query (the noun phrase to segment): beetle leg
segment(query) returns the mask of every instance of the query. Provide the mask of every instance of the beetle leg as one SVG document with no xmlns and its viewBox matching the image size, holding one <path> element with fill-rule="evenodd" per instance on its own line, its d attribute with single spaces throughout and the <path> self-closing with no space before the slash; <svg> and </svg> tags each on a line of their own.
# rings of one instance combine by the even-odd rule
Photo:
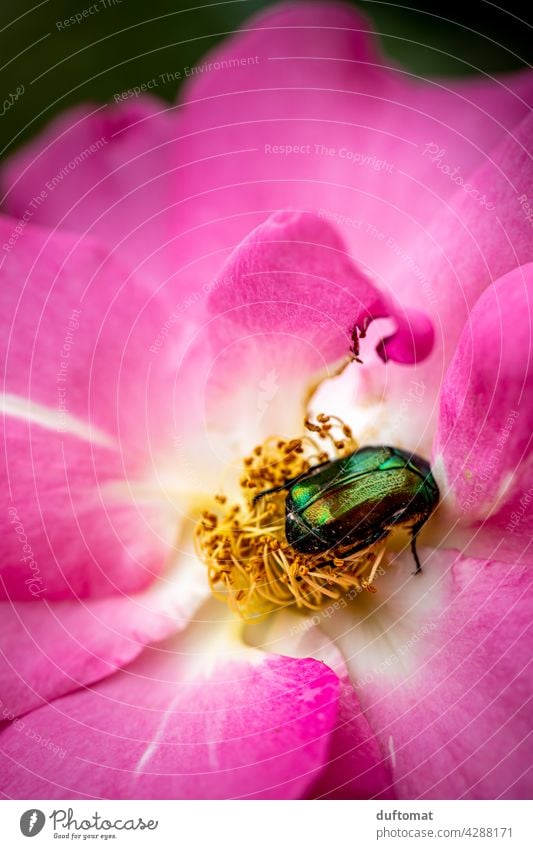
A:
<svg viewBox="0 0 533 849">
<path fill-rule="evenodd" d="M 420 574 L 422 570 L 416 547 L 417 535 L 421 528 L 424 523 L 422 523 L 413 526 L 411 529 L 412 536 L 411 537 L 411 549 L 415 562 L 416 566 L 416 570 L 412 573 L 413 575 Z"/>
<path fill-rule="evenodd" d="M 371 536 L 362 542 L 360 542 L 353 547 L 345 551 L 336 554 L 335 556 L 344 560 L 368 547 L 375 545 L 386 537 L 388 533 L 388 530 L 376 532 Z"/>
<path fill-rule="evenodd" d="M 414 559 L 415 560 L 416 568 L 415 572 L 411 573 L 414 575 L 421 573 L 422 569 L 416 548 L 416 535 L 413 535 L 411 539 L 411 548 Z"/>
</svg>

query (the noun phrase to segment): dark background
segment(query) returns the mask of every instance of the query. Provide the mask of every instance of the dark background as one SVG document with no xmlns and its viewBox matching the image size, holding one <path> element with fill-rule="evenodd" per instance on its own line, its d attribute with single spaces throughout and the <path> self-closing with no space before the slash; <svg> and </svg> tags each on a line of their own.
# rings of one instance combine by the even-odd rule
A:
<svg viewBox="0 0 533 849">
<path fill-rule="evenodd" d="M 194 65 L 206 51 L 255 11 L 274 5 L 270 0 L 231 0 L 203 5 L 200 0 L 104 0 L 108 7 L 61 31 L 55 24 L 93 4 L 96 0 L 2 0 L 0 11 L 0 103 L 23 86 L 25 91 L 3 114 L 0 121 L 0 156 L 4 156 L 32 135 L 56 113 L 79 101 L 108 101 L 115 94 L 158 75 Z M 452 75 L 456 76 L 509 71 L 531 63 L 533 47 L 532 17 L 525 3 L 500 1 L 506 10 L 486 0 L 467 0 L 455 8 L 450 2 L 409 0 L 405 3 L 361 0 L 355 4 L 373 20 L 388 55 L 415 73 L 426 76 Z M 176 96 L 177 82 L 157 87 L 158 96 L 171 100 Z"/>
</svg>

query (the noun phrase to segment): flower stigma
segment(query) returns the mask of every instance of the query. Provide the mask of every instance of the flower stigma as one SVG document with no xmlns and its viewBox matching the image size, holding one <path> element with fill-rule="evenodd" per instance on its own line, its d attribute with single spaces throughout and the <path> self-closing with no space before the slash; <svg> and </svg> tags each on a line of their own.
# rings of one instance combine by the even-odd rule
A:
<svg viewBox="0 0 533 849">
<path fill-rule="evenodd" d="M 284 489 L 257 497 L 266 491 L 281 487 L 321 463 L 346 457 L 358 449 L 350 428 L 338 417 L 319 414 L 314 422 L 306 419 L 304 436 L 292 440 L 270 437 L 244 458 L 238 497 L 231 503 L 224 494 L 214 496 L 212 509 L 204 511 L 196 527 L 195 538 L 198 555 L 207 567 L 209 586 L 214 596 L 224 601 L 244 619 L 253 619 L 290 605 L 302 610 L 316 611 L 350 591 L 376 592 L 373 581 L 385 553 L 386 543 L 382 540 L 344 559 L 334 548 L 318 554 L 303 554 L 289 545 L 285 536 L 285 507 L 286 493 Z"/>
</svg>

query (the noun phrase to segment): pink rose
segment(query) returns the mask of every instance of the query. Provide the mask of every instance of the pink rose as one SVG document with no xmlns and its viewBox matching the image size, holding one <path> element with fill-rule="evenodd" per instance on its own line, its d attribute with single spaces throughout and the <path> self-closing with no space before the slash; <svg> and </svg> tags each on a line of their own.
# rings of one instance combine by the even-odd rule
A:
<svg viewBox="0 0 533 849">
<path fill-rule="evenodd" d="M 252 21 L 204 60 L 174 108 L 135 93 L 112 105 L 74 108 L 8 162 L 1 175 L 7 199 L 1 225 L 4 464 L 0 638 L 1 792 L 13 798 L 300 798 L 529 798 L 530 730 L 531 549 L 530 362 L 533 243 L 530 216 L 533 76 L 528 71 L 495 80 L 423 81 L 386 63 L 364 19 L 343 4 L 285 4 Z M 336 574 L 284 566 L 282 525 L 263 542 L 246 487 L 298 468 L 305 416 L 317 423 L 321 413 L 340 416 L 360 444 L 393 444 L 430 459 L 442 500 L 419 540 L 423 573 L 414 577 L 410 547 L 389 539 L 360 566 L 338 564 Z M 240 619 L 233 608 L 259 610 L 259 594 L 281 600 L 260 622 Z M 256 587 L 267 540 L 275 577 Z M 232 531 L 230 504 L 239 499 L 247 518 Z M 229 597 L 233 610 L 211 597 L 207 579 Z M 218 571 L 220 545 L 233 557 L 227 570 Z M 325 451 L 328 429 L 310 434 Z M 315 609 L 303 596 L 317 584 Z"/>
</svg>

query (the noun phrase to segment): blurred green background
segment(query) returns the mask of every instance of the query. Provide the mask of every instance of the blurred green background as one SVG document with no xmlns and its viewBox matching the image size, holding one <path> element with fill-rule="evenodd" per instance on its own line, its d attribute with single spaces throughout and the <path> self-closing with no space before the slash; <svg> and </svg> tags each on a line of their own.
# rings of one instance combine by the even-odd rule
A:
<svg viewBox="0 0 533 849">
<path fill-rule="evenodd" d="M 57 23 L 95 4 L 95 0 L 17 0 L 13 3 L 3 1 L 0 11 L 0 58 L 1 74 L 0 103 L 0 156 L 4 156 L 32 135 L 56 113 L 81 100 L 106 101 L 117 93 L 158 75 L 195 64 L 206 51 L 255 11 L 274 5 L 271 0 L 229 0 L 203 5 L 197 0 L 96 0 L 100 9 L 80 22 L 60 29 Z M 527 3 L 505 2 L 505 10 L 486 0 L 467 0 L 456 8 L 449 2 L 412 0 L 409 8 L 393 1 L 361 0 L 353 3 L 363 10 L 380 33 L 385 52 L 415 73 L 427 76 L 499 73 L 532 63 L 533 31 L 525 18 Z M 157 95 L 173 100 L 178 83 L 158 87 Z"/>
</svg>

